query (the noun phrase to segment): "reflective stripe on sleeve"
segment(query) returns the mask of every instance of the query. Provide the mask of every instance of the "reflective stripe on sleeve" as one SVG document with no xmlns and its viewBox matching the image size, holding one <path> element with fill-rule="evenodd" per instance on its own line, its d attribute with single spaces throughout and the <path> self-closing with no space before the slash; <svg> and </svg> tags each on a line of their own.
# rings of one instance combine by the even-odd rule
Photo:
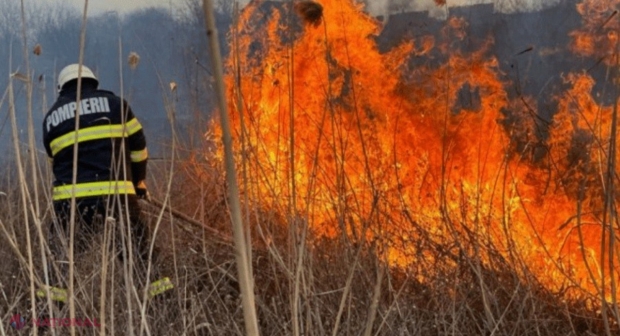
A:
<svg viewBox="0 0 620 336">
<path fill-rule="evenodd" d="M 148 152 L 146 147 L 145 149 L 137 151 L 131 151 L 130 154 L 132 163 L 133 162 L 140 162 L 146 160 L 148 157 Z"/>
<path fill-rule="evenodd" d="M 110 195 L 119 194 L 135 194 L 135 190 L 132 182 L 128 181 L 105 181 L 101 182 L 95 182 L 79 183 L 75 185 L 75 198 Z M 54 201 L 72 198 L 73 185 L 64 185 L 62 186 L 57 186 L 53 188 L 53 199 Z"/>
<path fill-rule="evenodd" d="M 129 136 L 130 136 L 136 133 L 142 129 L 142 127 L 141 125 L 136 118 L 134 118 L 132 119 L 126 123 L 126 131 Z"/>
</svg>

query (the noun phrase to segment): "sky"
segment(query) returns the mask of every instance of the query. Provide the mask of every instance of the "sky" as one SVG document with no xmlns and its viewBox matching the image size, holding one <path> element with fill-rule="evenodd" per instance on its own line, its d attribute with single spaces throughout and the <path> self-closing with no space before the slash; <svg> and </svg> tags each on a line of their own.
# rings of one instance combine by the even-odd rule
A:
<svg viewBox="0 0 620 336">
<path fill-rule="evenodd" d="M 445 15 L 446 11 L 445 7 L 441 8 L 436 6 L 434 0 L 367 0 L 368 4 L 367 8 L 373 15 L 384 15 L 396 9 L 399 11 L 403 10 L 412 11 L 428 11 L 430 15 L 440 17 Z M 154 6 L 168 8 L 176 4 L 183 3 L 184 0 L 89 0 L 89 11 L 94 15 L 110 11 L 117 11 L 122 14 L 138 9 L 150 7 Z M 556 4 L 561 0 L 446 0 L 448 6 L 453 7 L 484 3 L 495 3 L 495 9 L 500 12 L 533 11 Z M 36 0 L 51 3 L 60 1 L 74 5 L 82 11 L 85 0 Z M 240 4 L 245 4 L 250 0 L 241 0 Z"/>
</svg>

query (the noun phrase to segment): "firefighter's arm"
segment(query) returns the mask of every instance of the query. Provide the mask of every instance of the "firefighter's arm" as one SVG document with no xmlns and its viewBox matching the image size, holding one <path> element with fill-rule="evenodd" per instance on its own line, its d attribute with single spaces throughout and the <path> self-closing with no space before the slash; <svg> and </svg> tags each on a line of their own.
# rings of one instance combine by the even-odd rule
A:
<svg viewBox="0 0 620 336">
<path fill-rule="evenodd" d="M 146 145 L 146 141 L 142 127 L 138 120 L 133 114 L 130 108 L 128 108 L 126 125 L 128 137 L 128 143 L 130 152 L 132 176 L 132 181 L 139 197 L 146 197 L 146 186 L 145 182 L 147 169 L 148 153 Z"/>
</svg>

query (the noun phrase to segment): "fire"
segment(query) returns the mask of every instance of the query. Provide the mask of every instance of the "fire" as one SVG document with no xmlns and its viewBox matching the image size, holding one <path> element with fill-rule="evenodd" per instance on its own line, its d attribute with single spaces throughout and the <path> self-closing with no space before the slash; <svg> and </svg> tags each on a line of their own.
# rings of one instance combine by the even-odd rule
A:
<svg viewBox="0 0 620 336">
<path fill-rule="evenodd" d="M 583 56 L 594 56 L 605 61 L 608 65 L 615 63 L 613 55 L 617 52 L 617 33 L 620 28 L 620 22 L 614 18 L 617 14 L 618 0 L 583 0 L 577 6 L 577 10 L 582 17 L 583 23 L 582 28 L 571 33 L 573 40 L 572 50 L 577 54 Z"/>
<path fill-rule="evenodd" d="M 296 16 L 293 23 L 288 11 L 276 8 L 264 18 L 257 2 L 246 7 L 234 32 L 228 84 L 240 166 L 247 167 L 245 192 L 269 208 L 306 217 L 314 235 L 369 241 L 383 246 L 390 262 L 405 268 L 433 256 L 425 252 L 426 243 L 455 246 L 486 261 L 489 249 L 500 253 L 515 265 L 517 273 L 531 272 L 550 290 L 597 294 L 602 274 L 609 283 L 608 255 L 601 257 L 604 182 L 613 108 L 596 102 L 592 95 L 594 80 L 584 73 L 564 76 L 569 89 L 557 95 L 558 108 L 543 140 L 537 133 L 537 116 L 532 97 L 510 100 L 496 58 L 488 52 L 494 41 L 486 40 L 480 50 L 465 55 L 448 42 L 466 37 L 467 21 L 459 17 L 447 20 L 440 42 L 428 35 L 404 43 L 385 53 L 380 53 L 372 37 L 380 32 L 380 23 L 363 13 L 363 6 L 347 0 L 321 0 L 320 20 L 316 21 L 317 8 L 302 7 L 302 12 L 311 12 L 316 19 L 305 25 Z M 599 35 L 574 31 L 574 50 L 584 56 L 595 55 L 602 39 L 613 40 L 610 33 Z M 408 69 L 407 62 L 410 56 L 426 54 L 437 50 L 444 64 Z M 585 1 L 578 6 L 585 18 L 597 12 L 596 23 L 605 16 L 595 1 Z M 536 146 L 544 149 L 543 156 L 531 154 Z"/>
</svg>

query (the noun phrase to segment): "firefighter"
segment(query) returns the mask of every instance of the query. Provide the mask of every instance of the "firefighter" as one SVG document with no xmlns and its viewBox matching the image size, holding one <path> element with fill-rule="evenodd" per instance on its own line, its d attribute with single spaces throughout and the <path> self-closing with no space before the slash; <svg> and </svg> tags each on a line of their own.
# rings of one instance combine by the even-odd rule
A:
<svg viewBox="0 0 620 336">
<path fill-rule="evenodd" d="M 136 278 L 144 279 L 148 257 L 148 227 L 140 217 L 139 199 L 149 197 L 145 183 L 148 155 L 145 137 L 140 123 L 125 100 L 108 91 L 98 89 L 98 79 L 88 67 L 72 64 L 63 68 L 58 77 L 59 97 L 43 119 L 43 141 L 47 154 L 51 158 L 55 180 L 53 184 L 53 199 L 55 218 L 50 228 L 50 247 L 53 253 L 51 273 L 54 277 L 54 270 L 61 269 L 60 275 L 53 280 L 54 284 L 62 286 L 40 289 L 36 295 L 44 298 L 48 292 L 52 299 L 63 303 L 68 297 L 62 284 L 67 274 L 67 262 L 72 196 L 76 198 L 74 249 L 75 256 L 82 254 L 92 241 L 92 235 L 102 232 L 106 225 L 114 225 L 113 231 L 120 234 L 128 213 L 131 242 L 118 235 L 115 240 L 121 243 L 119 256 L 124 260 L 134 254 Z M 149 284 L 149 293 L 151 297 L 174 287 L 167 277 Z M 73 186 L 74 146 L 77 146 L 77 180 Z M 81 80 L 81 93 L 78 101 L 78 80 Z M 133 251 L 127 252 L 130 245 Z M 76 138 L 76 122 L 78 125 Z"/>
</svg>

